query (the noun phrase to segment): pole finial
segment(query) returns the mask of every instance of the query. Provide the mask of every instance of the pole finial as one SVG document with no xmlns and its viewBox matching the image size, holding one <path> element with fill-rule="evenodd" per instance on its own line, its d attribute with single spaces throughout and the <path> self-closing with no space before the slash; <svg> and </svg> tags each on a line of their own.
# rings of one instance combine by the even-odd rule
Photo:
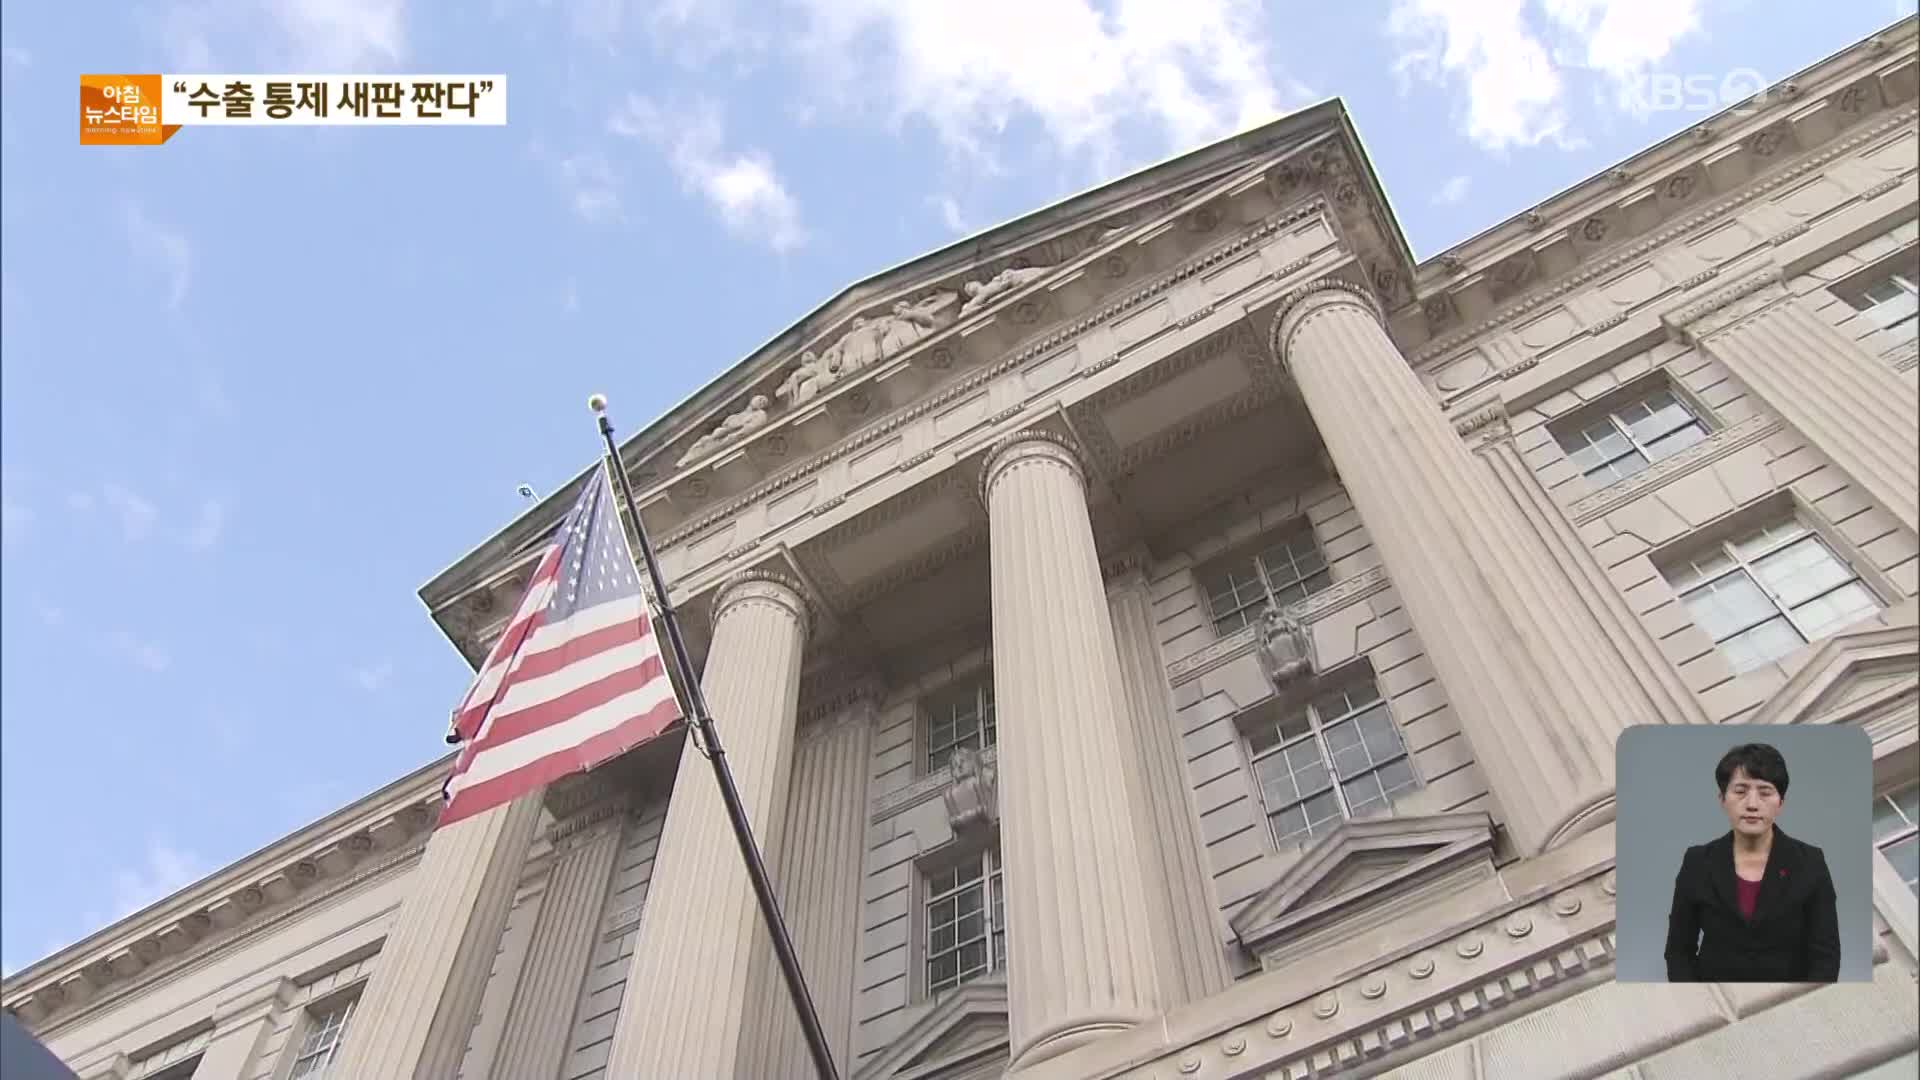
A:
<svg viewBox="0 0 1920 1080">
<path fill-rule="evenodd" d="M 597 415 L 605 414 L 607 404 L 607 400 L 605 395 L 596 393 L 590 396 L 587 403 L 590 410 Z"/>
</svg>

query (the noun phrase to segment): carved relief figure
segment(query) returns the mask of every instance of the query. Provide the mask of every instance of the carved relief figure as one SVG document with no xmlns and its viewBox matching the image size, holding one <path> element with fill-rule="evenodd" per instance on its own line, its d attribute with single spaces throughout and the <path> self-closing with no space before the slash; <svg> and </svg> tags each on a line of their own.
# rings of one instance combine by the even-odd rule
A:
<svg viewBox="0 0 1920 1080">
<path fill-rule="evenodd" d="M 881 338 L 882 325 L 863 316 L 855 316 L 848 332 L 823 353 L 828 369 L 837 378 L 844 378 L 878 361 L 881 357 Z"/>
<path fill-rule="evenodd" d="M 775 390 L 775 396 L 783 401 L 788 409 L 802 405 L 837 381 L 835 374 L 827 369 L 826 363 L 810 349 L 802 353 L 798 364 Z"/>
<path fill-rule="evenodd" d="M 1052 268 L 1042 267 L 1009 268 L 1002 271 L 986 282 L 967 282 L 964 289 L 969 299 L 960 308 L 959 315 L 965 315 L 992 303 L 996 298 L 1021 288 L 1047 273 Z"/>
<path fill-rule="evenodd" d="M 1313 666 L 1308 635 L 1304 625 L 1281 608 L 1270 606 L 1263 611 L 1258 648 L 1263 668 L 1276 687 L 1312 672 Z"/>
<path fill-rule="evenodd" d="M 683 467 L 716 451 L 728 443 L 765 425 L 768 420 L 769 399 L 765 395 L 757 394 L 752 396 L 746 408 L 727 417 L 711 432 L 697 440 L 676 464 Z"/>
<path fill-rule="evenodd" d="M 880 353 L 883 358 L 892 356 L 926 338 L 953 321 L 956 315 L 951 306 L 959 299 L 953 292 L 939 291 L 910 304 L 904 301 L 894 303 L 890 316 L 883 318 L 880 339 Z"/>
<path fill-rule="evenodd" d="M 977 750 L 965 746 L 954 749 L 949 758 L 949 766 L 952 782 L 943 794 L 951 828 L 958 832 L 990 824 L 998 818 L 996 770 L 992 765 L 983 763 Z"/>
</svg>

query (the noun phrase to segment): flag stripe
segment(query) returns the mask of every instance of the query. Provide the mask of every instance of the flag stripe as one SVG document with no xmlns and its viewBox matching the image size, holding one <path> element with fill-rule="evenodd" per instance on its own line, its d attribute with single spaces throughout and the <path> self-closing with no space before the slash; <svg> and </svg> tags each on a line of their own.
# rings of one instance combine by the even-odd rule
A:
<svg viewBox="0 0 1920 1080">
<path fill-rule="evenodd" d="M 650 635 L 651 627 L 641 623 L 638 613 L 634 612 L 612 625 L 585 630 L 577 637 L 561 646 L 525 656 L 516 669 L 516 688 L 524 684 L 519 680 L 539 680 L 562 670 L 569 665 L 622 646 L 631 645 Z M 609 603 L 608 607 L 622 606 Z"/>
<path fill-rule="evenodd" d="M 659 654 L 648 655 L 637 667 L 620 656 L 601 677 L 585 681 L 570 670 L 566 674 L 572 687 L 547 699 L 507 712 L 496 712 L 476 742 L 480 754 L 553 726 L 570 716 L 597 707 L 628 693 L 645 688 L 663 676 L 665 666 Z"/>
<path fill-rule="evenodd" d="M 574 772 L 584 770 L 657 736 L 681 717 L 677 702 L 672 699 L 658 703 L 649 711 L 628 718 L 617 727 L 596 736 L 577 746 L 563 749 L 530 762 L 514 772 L 461 786 L 441 815 L 436 826 L 441 827 L 507 802 L 521 794 Z"/>
<path fill-rule="evenodd" d="M 646 713 L 661 703 L 674 703 L 672 689 L 665 679 L 656 679 L 641 688 L 621 694 L 586 711 L 516 738 L 491 746 L 478 746 L 467 767 L 460 788 L 512 772 L 550 754 L 587 741 L 631 716 Z"/>
</svg>

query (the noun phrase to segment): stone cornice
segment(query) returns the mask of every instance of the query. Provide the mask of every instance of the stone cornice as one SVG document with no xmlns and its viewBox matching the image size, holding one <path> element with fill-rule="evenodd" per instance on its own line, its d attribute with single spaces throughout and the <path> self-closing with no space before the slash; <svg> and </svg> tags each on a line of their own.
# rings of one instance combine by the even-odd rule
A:
<svg viewBox="0 0 1920 1080">
<path fill-rule="evenodd" d="M 995 379 L 1167 293 L 1181 283 L 1274 236 L 1287 227 L 1328 212 L 1326 200 L 1314 197 L 1246 230 L 1077 319 L 1065 323 L 967 375 L 865 427 L 824 450 L 671 530 L 656 545 L 661 551 L 678 544 L 735 515 L 747 507 L 796 484 L 833 463 L 879 441 L 944 406 L 967 397 Z M 970 318 L 919 344 L 846 386 L 856 386 L 912 363 L 921 352 L 935 353 L 950 336 L 956 336 L 974 324 Z M 982 320 L 998 311 L 997 307 L 984 312 Z"/>
<path fill-rule="evenodd" d="M 145 985 L 157 975 L 178 970 L 182 964 L 310 906 L 316 899 L 338 891 L 332 883 L 363 878 L 359 866 L 387 866 L 387 857 L 376 853 L 407 849 L 434 824 L 441 804 L 440 787 L 450 754 L 139 913 L 45 959 L 6 981 L 3 1004 L 32 1029 L 50 1019 L 61 1022 L 126 986 Z"/>
<path fill-rule="evenodd" d="M 1524 315 L 1563 298 L 1594 281 L 1626 267 L 1670 243 L 1718 221 L 1790 183 L 1893 132 L 1911 129 L 1920 111 L 1908 107 L 1875 124 L 1829 144 L 1793 165 L 1750 183 L 1723 200 L 1581 268 L 1502 307 L 1483 320 L 1432 339 L 1413 350 L 1409 359 L 1420 368 L 1510 323 Z"/>
<path fill-rule="evenodd" d="M 1769 303 L 1786 297 L 1786 275 L 1779 266 L 1767 265 L 1693 303 L 1682 306 L 1661 316 L 1661 322 L 1672 336 L 1686 344 L 1695 344 L 1701 339 L 1728 327 L 1750 312 L 1753 303 L 1742 303 L 1757 294 L 1767 294 L 1763 302 Z"/>
</svg>

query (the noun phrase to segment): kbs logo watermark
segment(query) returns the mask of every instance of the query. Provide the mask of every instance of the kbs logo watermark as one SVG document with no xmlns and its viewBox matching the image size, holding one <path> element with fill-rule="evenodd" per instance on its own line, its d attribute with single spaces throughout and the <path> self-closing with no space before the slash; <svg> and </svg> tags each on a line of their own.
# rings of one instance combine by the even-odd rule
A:
<svg viewBox="0 0 1920 1080">
<path fill-rule="evenodd" d="M 1639 115 L 1661 112 L 1684 112 L 1715 113 L 1731 109 L 1738 115 L 1750 115 L 1765 106 L 1770 93 L 1769 83 L 1757 70 L 1740 67 L 1720 75 L 1643 72 L 1620 89 L 1621 105 Z"/>
</svg>

